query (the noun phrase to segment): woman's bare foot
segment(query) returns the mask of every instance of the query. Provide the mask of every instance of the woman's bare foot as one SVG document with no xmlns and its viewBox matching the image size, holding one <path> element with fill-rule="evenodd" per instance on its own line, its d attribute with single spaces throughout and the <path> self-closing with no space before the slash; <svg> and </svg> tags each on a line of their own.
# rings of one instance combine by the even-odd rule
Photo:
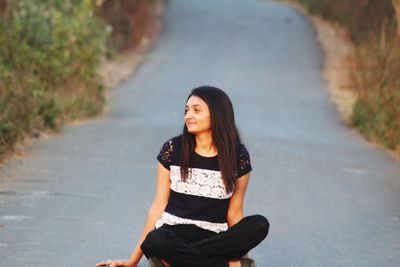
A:
<svg viewBox="0 0 400 267">
<path fill-rule="evenodd" d="M 247 257 L 242 259 L 238 261 L 229 261 L 229 267 L 256 267 L 254 260 L 250 259 Z"/>
<path fill-rule="evenodd" d="M 241 265 L 240 261 L 229 261 L 229 267 L 241 267 Z"/>
</svg>

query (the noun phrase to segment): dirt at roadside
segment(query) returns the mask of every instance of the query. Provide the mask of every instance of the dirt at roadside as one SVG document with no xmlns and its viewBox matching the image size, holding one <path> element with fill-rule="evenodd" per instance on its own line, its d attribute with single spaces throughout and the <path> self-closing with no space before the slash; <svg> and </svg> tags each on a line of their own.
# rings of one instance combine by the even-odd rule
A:
<svg viewBox="0 0 400 267">
<path fill-rule="evenodd" d="M 323 74 L 328 84 L 328 88 L 331 96 L 331 100 L 335 103 L 339 113 L 344 122 L 349 126 L 351 125 L 350 119 L 352 115 L 353 106 L 357 98 L 356 93 L 350 89 L 349 67 L 353 48 L 352 44 L 345 29 L 338 25 L 327 22 L 318 17 L 312 16 L 311 19 L 316 27 L 318 40 L 321 44 L 326 56 L 325 65 L 323 70 Z"/>
</svg>

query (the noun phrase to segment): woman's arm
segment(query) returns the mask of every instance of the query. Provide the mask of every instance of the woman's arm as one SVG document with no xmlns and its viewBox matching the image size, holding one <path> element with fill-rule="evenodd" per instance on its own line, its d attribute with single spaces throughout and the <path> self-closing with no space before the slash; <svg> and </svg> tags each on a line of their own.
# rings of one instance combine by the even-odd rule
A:
<svg viewBox="0 0 400 267">
<path fill-rule="evenodd" d="M 156 221 L 160 218 L 168 202 L 169 197 L 170 193 L 170 172 L 163 165 L 158 162 L 157 171 L 157 184 L 155 197 L 149 210 L 146 222 L 142 233 L 139 241 L 134 251 L 131 256 L 130 261 L 131 263 L 135 263 L 131 266 L 136 266 L 139 262 L 143 254 L 140 247 L 146 237 L 148 233 L 154 229 Z"/>
<path fill-rule="evenodd" d="M 230 227 L 234 225 L 238 222 L 244 217 L 243 206 L 244 198 L 247 186 L 249 181 L 250 173 L 247 173 L 236 180 L 234 189 L 229 205 L 227 214 L 227 218 L 228 226 Z"/>
<path fill-rule="evenodd" d="M 157 180 L 156 193 L 153 201 L 148 213 L 147 219 L 142 233 L 138 243 L 128 261 L 124 260 L 103 261 L 96 264 L 96 266 L 110 266 L 112 267 L 117 266 L 136 267 L 138 264 L 143 254 L 140 248 L 141 245 L 149 232 L 154 229 L 156 221 L 160 218 L 168 202 L 169 197 L 170 193 L 170 183 L 169 170 L 164 167 L 163 165 L 158 162 L 157 171 Z"/>
</svg>

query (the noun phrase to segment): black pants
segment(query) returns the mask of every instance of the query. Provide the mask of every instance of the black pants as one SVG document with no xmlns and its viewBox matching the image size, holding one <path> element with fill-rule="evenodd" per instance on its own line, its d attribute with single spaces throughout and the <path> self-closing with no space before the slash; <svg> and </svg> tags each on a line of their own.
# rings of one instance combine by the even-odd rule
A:
<svg viewBox="0 0 400 267">
<path fill-rule="evenodd" d="M 244 218 L 226 231 L 218 233 L 202 229 L 194 225 L 164 225 L 157 229 L 150 232 L 142 244 L 141 249 L 147 258 L 154 257 L 165 259 L 174 267 L 227 267 L 229 260 L 239 259 L 260 243 L 268 235 L 269 224 L 267 219 L 260 215 L 253 215 Z"/>
</svg>

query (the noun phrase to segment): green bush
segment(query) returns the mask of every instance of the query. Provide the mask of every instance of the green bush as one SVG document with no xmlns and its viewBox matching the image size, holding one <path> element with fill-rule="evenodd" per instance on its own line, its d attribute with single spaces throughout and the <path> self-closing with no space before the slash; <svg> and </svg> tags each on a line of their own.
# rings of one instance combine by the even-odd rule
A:
<svg viewBox="0 0 400 267">
<path fill-rule="evenodd" d="M 354 56 L 356 63 L 355 67 L 352 72 L 353 80 L 352 78 L 353 85 L 359 95 L 358 100 L 354 107 L 352 119 L 354 125 L 362 132 L 371 139 L 378 140 L 387 147 L 395 150 L 400 148 L 400 79 L 399 75 L 400 71 L 400 52 L 396 46 L 397 42 L 395 40 L 392 44 L 388 45 L 390 49 L 384 49 L 373 44 L 366 45 L 358 48 Z"/>
<path fill-rule="evenodd" d="M 400 130 L 399 125 L 396 120 L 393 116 L 395 114 L 391 109 L 391 105 L 385 105 L 384 101 L 381 103 L 372 103 L 372 101 L 366 101 L 359 99 L 355 102 L 354 111 L 354 116 L 352 117 L 352 121 L 355 126 L 370 139 L 376 140 L 380 140 L 385 146 L 391 149 L 396 149 L 400 141 Z"/>
<path fill-rule="evenodd" d="M 95 73 L 95 69 L 101 57 L 105 51 L 105 41 L 108 35 L 105 25 L 100 24 L 99 20 L 93 16 L 93 6 L 90 0 L 11 0 L 11 16 L 9 20 L 2 23 L 2 30 L 1 44 L 3 64 L 8 69 L 28 69 L 42 81 L 51 84 L 56 84 L 74 76 L 87 81 L 92 80 Z"/>
<path fill-rule="evenodd" d="M 49 128 L 56 129 L 63 121 L 96 114 L 101 110 L 104 103 L 103 89 L 101 81 L 96 73 L 98 65 L 106 50 L 105 44 L 110 32 L 104 23 L 94 16 L 95 3 L 90 0 L 9 0 L 7 11 L 0 20 L 0 155 L 9 149 L 28 132 Z"/>
</svg>

